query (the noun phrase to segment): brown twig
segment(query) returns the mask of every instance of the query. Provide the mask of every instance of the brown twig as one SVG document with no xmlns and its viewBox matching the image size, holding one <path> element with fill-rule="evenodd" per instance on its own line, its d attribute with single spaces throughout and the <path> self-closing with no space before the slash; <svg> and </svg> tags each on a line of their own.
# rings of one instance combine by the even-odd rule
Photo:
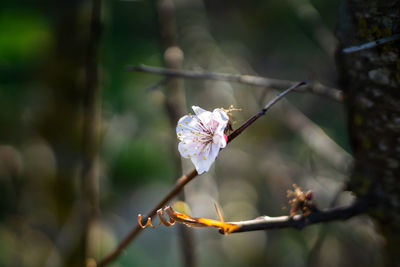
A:
<svg viewBox="0 0 400 267">
<path fill-rule="evenodd" d="M 301 82 L 294 85 L 284 91 L 280 93 L 276 96 L 266 105 L 258 112 L 254 115 L 241 126 L 236 130 L 228 136 L 228 143 L 230 142 L 245 130 L 249 126 L 256 121 L 256 120 L 267 112 L 269 108 L 281 99 L 286 95 L 295 89 L 306 84 L 305 82 Z M 157 214 L 157 210 L 164 207 L 168 202 L 178 195 L 185 185 L 195 178 L 198 174 L 196 170 L 192 170 L 191 172 L 186 175 L 181 176 L 178 180 L 174 188 L 165 196 L 163 200 L 158 203 L 143 219 L 145 221 L 149 218 L 153 217 Z M 128 245 L 137 235 L 142 229 L 138 223 L 125 238 L 121 242 L 115 249 L 98 263 L 98 267 L 106 265 L 118 257 L 122 252 Z"/>
<path fill-rule="evenodd" d="M 232 232 L 233 233 L 254 231 L 263 230 L 286 228 L 294 228 L 300 230 L 307 226 L 318 223 L 339 220 L 343 220 L 348 219 L 356 215 L 364 213 L 368 210 L 368 203 L 365 199 L 360 199 L 353 203 L 352 205 L 344 207 L 333 208 L 321 211 L 315 211 L 308 215 L 283 216 L 277 217 L 270 217 L 266 216 L 257 218 L 253 220 L 244 221 L 236 222 L 228 222 L 226 223 L 239 225 L 240 227 Z"/>
<path fill-rule="evenodd" d="M 163 207 L 181 191 L 187 183 L 188 183 L 198 175 L 197 170 L 193 170 L 186 175 L 181 176 L 178 180 L 174 188 L 145 216 L 144 219 L 145 221 L 148 218 L 154 217 L 157 213 L 157 210 Z M 125 238 L 121 242 L 115 249 L 98 263 L 98 267 L 106 265 L 118 257 L 120 254 L 137 235 L 142 229 L 138 223 Z"/>
<path fill-rule="evenodd" d="M 299 82 L 291 81 L 274 79 L 256 76 L 233 74 L 219 73 L 203 72 L 183 70 L 177 70 L 141 65 L 136 66 L 127 66 L 125 70 L 133 72 L 143 72 L 172 77 L 178 77 L 190 79 L 199 79 L 220 80 L 239 83 L 256 86 L 266 87 L 270 87 L 278 89 L 282 89 L 290 87 L 298 83 Z M 303 89 L 315 94 L 322 95 L 339 102 L 343 100 L 343 94 L 341 90 L 325 86 L 318 82 L 307 84 Z"/>
</svg>

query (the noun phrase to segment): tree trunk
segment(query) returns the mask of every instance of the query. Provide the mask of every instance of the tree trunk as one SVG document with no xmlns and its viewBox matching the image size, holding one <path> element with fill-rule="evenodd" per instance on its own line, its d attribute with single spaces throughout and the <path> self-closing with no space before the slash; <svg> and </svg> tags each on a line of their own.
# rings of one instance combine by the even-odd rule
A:
<svg viewBox="0 0 400 267">
<path fill-rule="evenodd" d="M 49 52 L 49 58 L 43 67 L 42 76 L 42 81 L 45 86 L 43 94 L 48 98 L 38 116 L 37 127 L 41 137 L 45 139 L 54 151 L 58 168 L 55 179 L 51 183 L 51 190 L 47 192 L 54 203 L 54 209 L 46 212 L 55 215 L 56 230 L 52 234 L 51 238 L 55 244 L 55 250 L 62 261 L 59 266 L 86 266 L 87 233 L 91 220 L 96 213 L 95 165 L 97 146 L 98 104 L 97 100 L 98 96 L 97 65 L 95 58 L 98 38 L 100 3 L 96 0 L 88 2 L 81 0 L 62 0 L 48 6 L 50 14 L 54 14 L 54 47 Z M 47 260 L 47 266 L 54 266 L 51 260 Z M 82 168 L 80 176 L 76 171 Z M 93 13 L 90 8 L 94 2 Z M 91 18 L 92 12 L 95 18 Z"/>
<path fill-rule="evenodd" d="M 341 86 L 345 93 L 346 104 L 348 111 L 348 122 L 351 142 L 355 158 L 355 166 L 350 180 L 349 187 L 359 197 L 366 197 L 372 206 L 370 214 L 376 221 L 379 229 L 386 240 L 385 254 L 386 266 L 400 266 L 400 259 L 397 254 L 400 246 L 400 179 L 400 115 L 400 47 L 399 40 L 390 42 L 371 48 L 348 54 L 342 52 L 343 48 L 365 43 L 395 34 L 400 32 L 400 2 L 395 0 L 384 0 L 380 1 L 368 0 L 349 0 L 342 3 L 338 25 L 337 34 L 339 41 L 339 48 L 337 54 L 337 63 L 340 76 Z"/>
</svg>

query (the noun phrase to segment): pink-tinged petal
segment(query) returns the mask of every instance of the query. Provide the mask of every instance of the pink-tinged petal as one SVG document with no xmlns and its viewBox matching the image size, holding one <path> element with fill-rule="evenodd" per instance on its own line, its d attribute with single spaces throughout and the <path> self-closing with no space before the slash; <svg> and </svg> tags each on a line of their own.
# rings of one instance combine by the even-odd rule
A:
<svg viewBox="0 0 400 267">
<path fill-rule="evenodd" d="M 195 139 L 202 135 L 204 131 L 199 121 L 196 117 L 185 116 L 180 119 L 176 128 L 176 131 L 178 139 L 182 141 L 189 139 Z"/>
<path fill-rule="evenodd" d="M 213 118 L 207 123 L 207 127 L 212 133 L 213 135 L 216 132 L 220 124 L 218 121 Z"/>
<path fill-rule="evenodd" d="M 184 115 L 178 122 L 176 129 L 177 134 L 182 132 L 185 131 L 194 131 L 198 122 L 199 121 L 192 116 Z"/>
<path fill-rule="evenodd" d="M 212 113 L 208 111 L 205 111 L 197 115 L 197 117 L 199 121 L 199 123 L 200 123 L 205 126 L 206 126 L 206 128 L 209 123 L 213 118 L 213 113 Z"/>
<path fill-rule="evenodd" d="M 220 122 L 228 123 L 227 122 L 229 121 L 229 117 L 226 112 L 221 109 L 217 108 L 218 109 L 214 109 L 213 112 L 214 118 Z"/>
<path fill-rule="evenodd" d="M 199 115 L 204 112 L 208 112 L 208 111 L 201 108 L 197 106 L 192 106 L 192 110 L 194 111 L 196 115 Z"/>
<path fill-rule="evenodd" d="M 222 134 L 215 134 L 213 137 L 213 144 L 215 144 L 219 146 L 221 148 L 225 148 L 227 143 L 227 139 L 225 139 L 225 135 L 224 134 L 220 135 Z"/>
<path fill-rule="evenodd" d="M 229 117 L 226 112 L 220 109 L 214 109 L 213 114 L 213 118 L 218 122 L 218 126 L 216 130 L 218 132 L 224 132 L 225 129 L 228 123 L 229 119 Z"/>
<path fill-rule="evenodd" d="M 215 160 L 221 148 L 225 147 L 227 142 L 224 133 L 226 127 L 229 119 L 228 115 L 222 109 L 216 109 L 212 112 L 207 111 L 196 106 L 192 106 L 193 109 L 196 115 L 185 116 L 180 119 L 176 128 L 178 139 L 181 141 L 178 146 L 178 149 L 182 157 L 191 159 L 195 166 L 199 174 L 209 170 L 212 164 Z"/>
<path fill-rule="evenodd" d="M 199 174 L 203 173 L 208 171 L 215 160 L 220 150 L 219 146 L 214 144 L 209 144 L 205 152 L 198 155 L 198 156 L 190 158 L 195 166 L 198 173 Z"/>
<path fill-rule="evenodd" d="M 190 142 L 180 142 L 178 145 L 178 150 L 183 158 L 190 158 L 198 156 L 201 151 L 201 148 L 200 148 L 198 143 Z"/>
</svg>

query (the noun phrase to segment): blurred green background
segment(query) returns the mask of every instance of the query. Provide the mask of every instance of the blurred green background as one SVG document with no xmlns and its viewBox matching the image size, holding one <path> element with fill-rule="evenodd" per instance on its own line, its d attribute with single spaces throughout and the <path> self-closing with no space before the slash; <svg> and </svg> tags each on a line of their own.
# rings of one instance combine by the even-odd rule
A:
<svg viewBox="0 0 400 267">
<path fill-rule="evenodd" d="M 141 64 L 164 66 L 162 41 L 156 1 L 142 0 L 103 0 L 101 16 L 102 28 L 98 49 L 98 60 L 101 116 L 97 165 L 99 213 L 84 234 L 79 214 L 84 196 L 80 180 L 85 69 L 85 56 L 89 33 L 91 1 L 4 0 L 0 8 L 0 266 L 74 266 L 80 252 L 99 260 L 114 248 L 136 223 L 138 214 L 148 212 L 173 185 L 182 172 L 173 157 L 177 141 L 165 107 L 166 90 L 162 86 L 150 92 L 145 89 L 163 79 L 156 75 L 125 72 L 125 66 Z M 287 203 L 286 192 L 295 183 L 307 190 L 312 189 L 319 207 L 326 208 L 336 198 L 335 205 L 344 205 L 353 199 L 349 192 L 340 193 L 352 164 L 347 136 L 345 111 L 341 103 L 308 93 L 293 93 L 247 130 L 222 152 L 211 170 L 193 181 L 185 188 L 185 195 L 193 216 L 216 218 L 213 202 L 218 202 L 229 221 L 251 219 L 261 215 L 278 216 L 289 213 L 281 208 Z M 177 43 L 184 53 L 183 69 L 258 75 L 276 79 L 317 81 L 332 87 L 337 87 L 334 57 L 335 42 L 334 31 L 339 9 L 339 0 L 273 0 L 259 1 L 219 0 L 174 0 L 173 16 L 176 21 Z M 379 266 L 381 262 L 380 249 L 382 242 L 369 218 L 359 217 L 348 221 L 311 226 L 301 231 L 291 229 L 235 234 L 223 236 L 214 229 L 194 229 L 194 250 L 198 266 Z M 270 89 L 217 81 L 183 80 L 187 113 L 193 104 L 209 110 L 232 105 L 244 109 L 235 115 L 239 126 L 277 92 Z M 179 243 L 183 241 L 175 227 L 145 230 L 111 266 L 184 266 Z M 183 161 L 183 172 L 192 169 L 191 162 Z M 85 234 L 87 238 L 84 249 L 78 245 Z"/>
</svg>

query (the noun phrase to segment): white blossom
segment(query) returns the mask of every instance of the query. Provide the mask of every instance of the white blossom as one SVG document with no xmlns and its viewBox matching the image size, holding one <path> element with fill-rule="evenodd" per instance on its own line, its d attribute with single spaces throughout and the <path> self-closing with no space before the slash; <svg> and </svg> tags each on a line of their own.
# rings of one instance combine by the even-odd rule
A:
<svg viewBox="0 0 400 267">
<path fill-rule="evenodd" d="M 189 114 L 183 117 L 179 120 L 176 129 L 178 139 L 181 141 L 178 146 L 178 149 L 182 157 L 191 159 L 196 168 L 198 174 L 208 171 L 215 160 L 221 148 L 225 147 L 227 143 L 227 138 L 224 132 L 229 120 L 227 113 L 221 109 L 214 109 L 213 112 L 207 111 L 197 106 L 191 106 L 196 115 Z"/>
</svg>

